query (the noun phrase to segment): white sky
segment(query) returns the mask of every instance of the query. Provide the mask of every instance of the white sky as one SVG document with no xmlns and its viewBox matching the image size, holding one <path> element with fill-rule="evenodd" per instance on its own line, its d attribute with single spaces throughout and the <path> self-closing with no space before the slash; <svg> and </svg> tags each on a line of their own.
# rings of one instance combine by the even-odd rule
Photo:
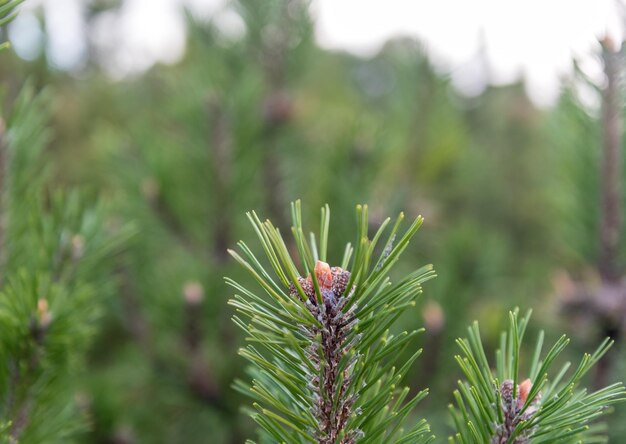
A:
<svg viewBox="0 0 626 444">
<path fill-rule="evenodd" d="M 451 75 L 455 86 L 467 94 L 478 94 L 488 82 L 501 84 L 513 81 L 523 75 L 527 82 L 529 94 L 536 103 L 548 105 L 558 96 L 560 78 L 570 72 L 572 56 L 580 59 L 593 78 L 601 79 L 601 74 L 593 56 L 599 37 L 608 34 L 620 40 L 623 20 L 617 13 L 617 0 L 321 0 L 312 0 L 312 11 L 316 21 L 316 37 L 323 47 L 348 50 L 365 56 L 374 54 L 389 38 L 400 35 L 419 37 L 438 67 Z M 224 8 L 225 0 L 125 0 L 122 15 L 104 15 L 96 24 L 95 40 L 110 49 L 112 75 L 119 76 L 145 69 L 157 61 L 173 64 L 184 52 L 184 26 L 180 8 L 183 4 L 202 17 L 215 17 L 225 32 L 237 33 L 242 27 L 240 19 L 231 11 Z M 48 50 L 51 61 L 60 68 L 77 66 L 86 47 L 81 10 L 84 6 L 84 0 L 26 0 L 22 13 L 12 27 L 11 37 L 19 54 L 26 58 L 33 57 L 41 34 L 33 17 L 27 11 L 41 4 L 45 9 L 51 36 Z M 482 48 L 488 60 L 488 71 L 476 56 Z"/>
</svg>

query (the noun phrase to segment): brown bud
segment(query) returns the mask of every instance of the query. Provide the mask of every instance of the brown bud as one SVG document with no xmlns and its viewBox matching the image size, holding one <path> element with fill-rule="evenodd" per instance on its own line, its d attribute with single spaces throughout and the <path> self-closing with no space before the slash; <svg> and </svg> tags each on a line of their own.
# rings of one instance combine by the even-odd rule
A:
<svg viewBox="0 0 626 444">
<path fill-rule="evenodd" d="M 85 241 L 83 235 L 77 234 L 72 237 L 71 241 L 72 251 L 72 259 L 76 260 L 80 259 L 84 253 Z"/>
<path fill-rule="evenodd" d="M 513 390 L 513 380 L 505 380 L 501 385 L 500 389 L 500 393 L 505 406 L 510 409 L 513 403 L 513 399 L 514 395 Z"/>
<path fill-rule="evenodd" d="M 530 391 L 532 388 L 532 383 L 530 379 L 525 379 L 519 386 L 519 400 L 520 400 L 522 404 L 526 402 Z"/>
<path fill-rule="evenodd" d="M 604 37 L 599 40 L 600 43 L 602 47 L 606 50 L 614 53 L 619 52 L 619 46 L 620 46 L 612 36 L 607 33 Z"/>
<path fill-rule="evenodd" d="M 345 293 L 351 273 L 339 267 L 332 267 L 331 270 L 333 282 L 332 287 L 333 291 L 337 298 L 341 297 Z"/>
<path fill-rule="evenodd" d="M 40 326 L 45 329 L 50 323 L 52 319 L 52 315 L 49 311 L 48 303 L 46 299 L 39 299 L 37 303 L 37 315 L 39 322 Z"/>
<path fill-rule="evenodd" d="M 331 289 L 333 282 L 333 277 L 330 266 L 326 263 L 321 261 L 317 261 L 314 271 L 319 285 L 321 289 Z"/>
<path fill-rule="evenodd" d="M 187 304 L 192 305 L 197 305 L 201 304 L 204 299 L 204 290 L 202 285 L 199 282 L 193 281 L 185 283 L 183 290 L 183 296 Z"/>
<path fill-rule="evenodd" d="M 304 293 L 312 303 L 315 301 L 315 291 L 310 276 L 306 278 L 298 277 L 298 282 L 302 288 Z M 291 284 L 290 287 L 290 295 L 293 297 L 299 297 L 298 291 L 296 289 L 295 285 Z"/>
<path fill-rule="evenodd" d="M 432 301 L 427 302 L 423 308 L 422 314 L 425 324 L 427 330 L 431 332 L 436 333 L 440 332 L 443 327 L 445 323 L 445 316 L 441 307 L 437 302 L 430 300 Z"/>
<path fill-rule="evenodd" d="M 292 100 L 289 94 L 285 92 L 277 92 L 266 98 L 263 104 L 263 114 L 264 118 L 268 124 L 276 125 L 285 123 L 291 120 L 294 112 Z"/>
</svg>

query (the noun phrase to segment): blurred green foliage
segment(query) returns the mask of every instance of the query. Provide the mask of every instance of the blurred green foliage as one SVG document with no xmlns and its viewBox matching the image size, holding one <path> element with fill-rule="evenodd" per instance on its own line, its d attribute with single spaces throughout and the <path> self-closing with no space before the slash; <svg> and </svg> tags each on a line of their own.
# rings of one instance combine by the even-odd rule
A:
<svg viewBox="0 0 626 444">
<path fill-rule="evenodd" d="M 238 443 L 254 434 L 253 425 L 238 410 L 243 401 L 231 388 L 232 381 L 243 374 L 243 363 L 236 353 L 242 338 L 231 322 L 232 309 L 225 305 L 231 292 L 223 283 L 224 274 L 245 282 L 244 274 L 226 257 L 225 250 L 239 239 L 249 239 L 244 211 L 254 209 L 288 232 L 288 202 L 300 198 L 305 202 L 305 225 L 316 226 L 319 207 L 327 202 L 333 209 L 333 237 L 329 241 L 330 262 L 338 263 L 354 231 L 353 208 L 356 203 L 368 202 L 374 230 L 384 215 L 404 210 L 412 216 L 423 213 L 426 221 L 415 247 L 406 252 L 406 271 L 416 263 L 434 263 L 439 277 L 426 285 L 423 302 L 400 320 L 400 329 L 425 325 L 428 331 L 421 341 L 425 351 L 406 384 L 417 390 L 429 386 L 432 394 L 417 411 L 427 416 L 440 437 L 451 431 L 445 411 L 459 373 L 454 363 L 455 340 L 473 319 L 480 320 L 487 351 L 493 351 L 510 307 L 533 308 L 550 341 L 563 331 L 573 338 L 576 350 L 593 348 L 600 340 L 596 332 L 560 316 L 558 295 L 565 270 L 573 276 L 583 276 L 597 261 L 600 123 L 596 112 L 580 105 L 574 84 L 565 83 L 558 103 L 550 109 L 538 109 L 525 94 L 523 82 L 488 89 L 476 98 L 463 97 L 454 90 L 448 77 L 435 69 L 420 43 L 403 38 L 388 42 L 376 56 L 366 58 L 320 49 L 314 41 L 306 2 L 240 0 L 231 4 L 246 24 L 243 38 L 225 36 L 216 24 L 187 16 L 188 48 L 182 61 L 117 81 L 107 77 L 95 50 L 80 75 L 57 71 L 47 65 L 45 56 L 28 63 L 4 53 L 0 74 L 10 100 L 27 74 L 35 84 L 53 86 L 52 142 L 45 153 L 55 183 L 92 189 L 112 203 L 118 223 L 132 221 L 139 230 L 128 252 L 116 263 L 118 291 L 105 301 L 104 320 L 80 382 L 91 430 L 81 435 L 84 443 Z M 117 2 L 97 2 L 90 18 L 121 7 Z"/>
</svg>

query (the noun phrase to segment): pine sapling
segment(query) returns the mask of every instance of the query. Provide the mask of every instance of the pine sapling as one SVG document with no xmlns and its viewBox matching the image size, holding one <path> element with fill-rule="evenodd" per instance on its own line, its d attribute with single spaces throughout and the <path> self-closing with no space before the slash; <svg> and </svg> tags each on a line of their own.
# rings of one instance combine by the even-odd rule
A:
<svg viewBox="0 0 626 444">
<path fill-rule="evenodd" d="M 338 266 L 328 264 L 329 207 L 322 208 L 319 246 L 313 233 L 305 240 L 301 219 L 300 202 L 292 204 L 293 234 L 301 268 L 297 267 L 279 231 L 269 221 L 261 222 L 254 212 L 248 215 L 268 260 L 266 267 L 244 242 L 238 244 L 242 254 L 230 251 L 234 258 L 250 272 L 269 298 L 259 295 L 227 277 L 227 282 L 239 293 L 229 302 L 238 310 L 234 320 L 248 335 L 249 346 L 239 352 L 251 362 L 252 385 L 237 380 L 235 387 L 255 400 L 252 416 L 264 431 L 265 438 L 273 442 L 296 443 L 340 444 L 397 442 L 424 443 L 433 440 L 425 419 L 405 429 L 405 419 L 427 392 L 422 391 L 407 401 L 409 389 L 400 385 L 410 366 L 420 354 L 419 349 L 400 367 L 395 367 L 395 357 L 410 344 L 418 331 L 393 334 L 389 329 L 403 312 L 414 305 L 422 283 L 435 276 L 430 265 L 415 271 L 394 285 L 387 275 L 423 221 L 419 216 L 394 246 L 394 242 L 404 216 L 400 215 L 388 234 L 384 245 L 380 242 L 391 220 L 385 220 L 372 239 L 368 235 L 367 206 L 357 206 L 358 237 L 355 250 L 349 243 Z M 240 314 L 249 320 L 245 323 Z"/>
</svg>

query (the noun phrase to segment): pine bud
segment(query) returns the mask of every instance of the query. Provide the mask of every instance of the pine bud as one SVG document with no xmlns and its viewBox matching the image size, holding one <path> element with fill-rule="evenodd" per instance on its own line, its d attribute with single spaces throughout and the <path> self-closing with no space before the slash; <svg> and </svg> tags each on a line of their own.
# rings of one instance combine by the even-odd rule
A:
<svg viewBox="0 0 626 444">
<path fill-rule="evenodd" d="M 85 241 L 83 235 L 77 234 L 72 237 L 71 241 L 72 253 L 72 259 L 76 260 L 80 259 L 84 253 Z"/>
<path fill-rule="evenodd" d="M 326 263 L 318 260 L 315 266 L 314 271 L 320 287 L 322 289 L 331 289 L 333 284 L 333 277 L 330 266 Z"/>
<path fill-rule="evenodd" d="M 500 393 L 503 401 L 504 406 L 508 409 L 510 409 L 513 403 L 513 380 L 505 380 L 501 385 L 500 389 Z M 519 386 L 518 389 L 519 391 Z"/>
<path fill-rule="evenodd" d="M 443 327 L 445 323 L 445 316 L 441 307 L 437 302 L 433 301 L 429 301 L 424 307 L 422 313 L 423 318 L 425 323 L 426 329 L 431 332 L 436 333 L 440 332 Z"/>
<path fill-rule="evenodd" d="M 519 386 L 519 400 L 522 405 L 526 402 L 530 391 L 532 388 L 532 383 L 530 379 L 525 379 Z"/>
<path fill-rule="evenodd" d="M 196 306 L 202 303 L 204 299 L 204 290 L 202 285 L 198 282 L 194 281 L 186 282 L 183 289 L 183 295 L 184 299 L 187 304 Z"/>
<path fill-rule="evenodd" d="M 263 104 L 262 113 L 265 120 L 269 125 L 278 125 L 286 123 L 290 121 L 294 114 L 294 110 L 293 101 L 289 94 L 285 92 L 277 92 L 266 98 Z"/>
<path fill-rule="evenodd" d="M 338 299 L 343 296 L 347 287 L 350 276 L 350 272 L 346 271 L 339 267 L 332 267 L 331 270 L 333 282 L 333 285 L 332 289 Z"/>
<path fill-rule="evenodd" d="M 37 303 L 37 315 L 40 327 L 43 329 L 47 328 L 52 320 L 52 316 L 50 312 L 49 313 L 49 308 L 48 303 L 46 299 L 39 299 Z"/>
<path fill-rule="evenodd" d="M 314 270 L 315 275 L 319 285 L 322 298 L 329 306 L 340 310 L 341 306 L 337 305 L 340 298 L 344 295 L 351 273 L 339 267 L 330 267 L 327 263 L 317 260 Z M 317 306 L 314 286 L 310 275 L 305 278 L 298 277 L 298 282 L 307 298 L 312 305 Z M 295 285 L 291 284 L 289 288 L 289 292 L 292 297 L 298 297 L 298 292 Z"/>
</svg>

